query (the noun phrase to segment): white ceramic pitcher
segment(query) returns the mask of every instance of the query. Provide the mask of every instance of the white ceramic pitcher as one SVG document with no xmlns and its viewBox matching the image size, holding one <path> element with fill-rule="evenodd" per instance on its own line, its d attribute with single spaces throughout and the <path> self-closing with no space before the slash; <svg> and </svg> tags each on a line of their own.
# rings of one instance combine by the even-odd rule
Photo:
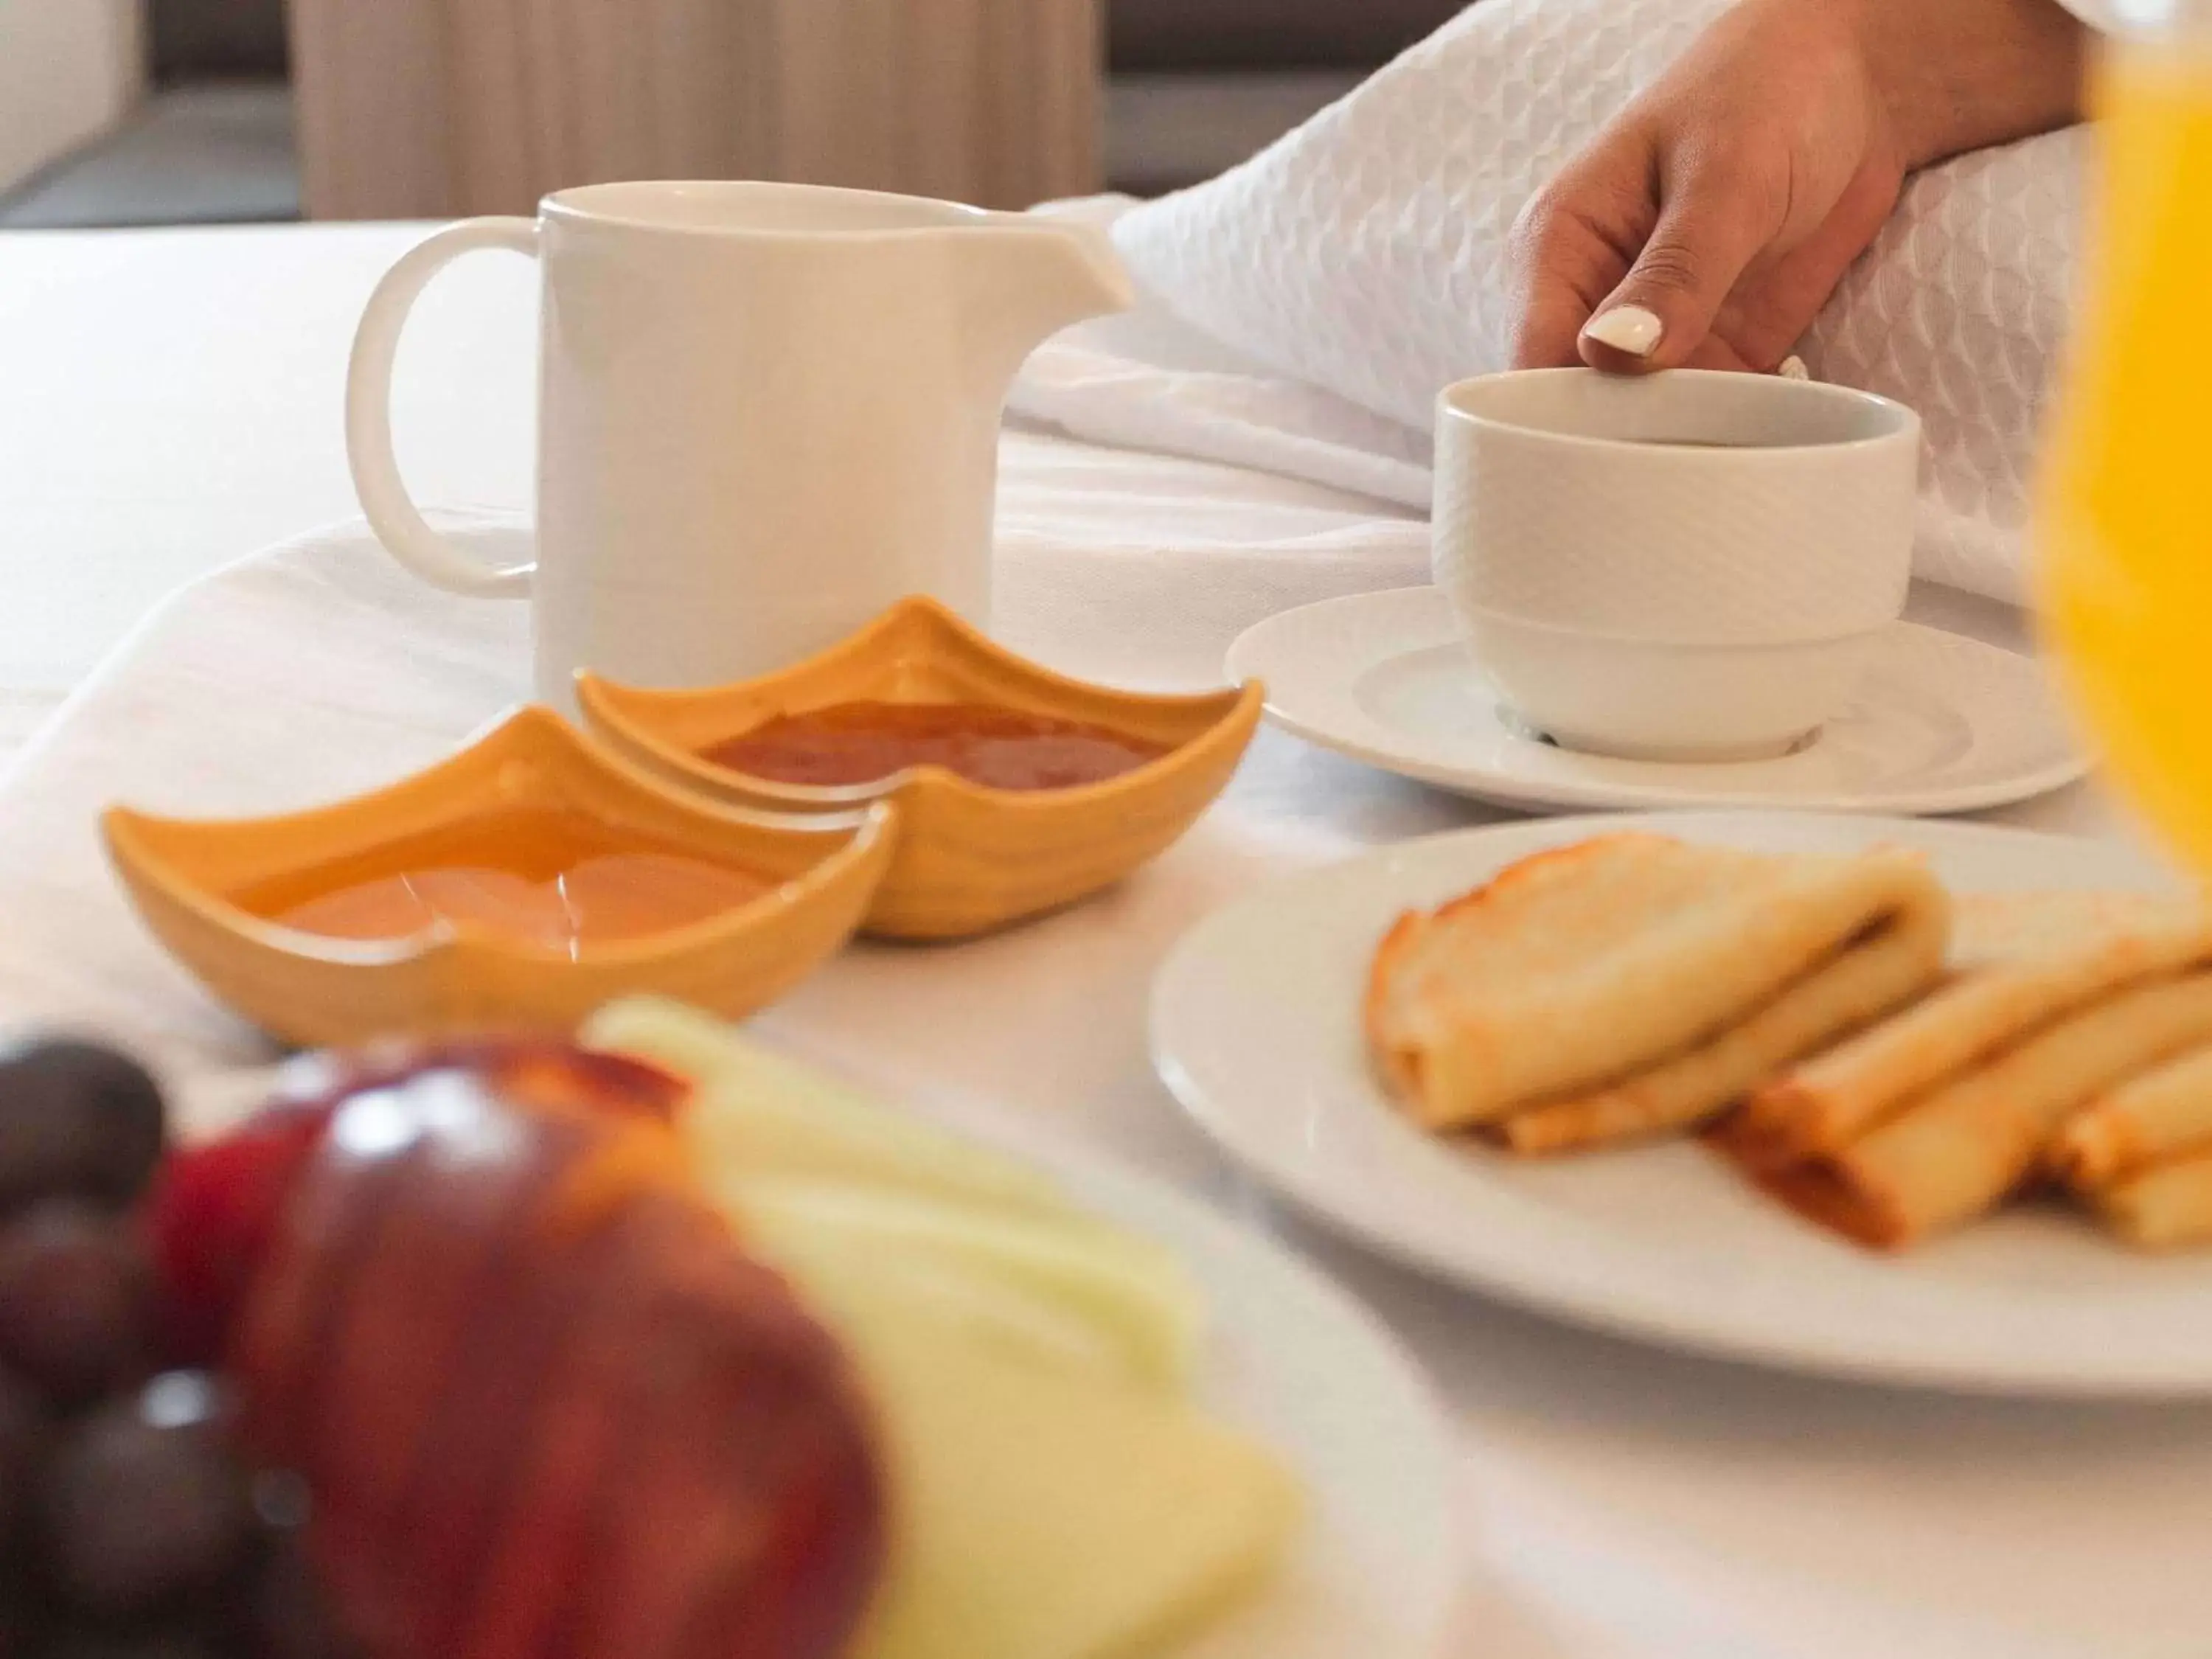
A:
<svg viewBox="0 0 2212 1659">
<path fill-rule="evenodd" d="M 771 671 L 833 643 L 903 596 L 927 592 L 988 627 L 998 430 L 1008 386 L 1030 349 L 1058 328 L 1129 303 L 1128 283 L 1104 235 L 1093 228 L 907 198 L 790 185 L 705 182 L 609 184 L 550 196 L 537 217 L 469 220 L 437 233 L 395 265 L 373 296 L 358 330 L 349 390 L 348 447 L 362 504 L 386 549 L 420 577 L 462 594 L 532 597 L 539 695 L 567 709 L 579 668 L 654 687 L 714 684 Z M 536 564 L 496 569 L 429 526 L 406 493 L 394 457 L 389 417 L 390 376 L 406 313 L 437 270 L 464 253 L 490 247 L 534 254 L 543 267 Z"/>
</svg>

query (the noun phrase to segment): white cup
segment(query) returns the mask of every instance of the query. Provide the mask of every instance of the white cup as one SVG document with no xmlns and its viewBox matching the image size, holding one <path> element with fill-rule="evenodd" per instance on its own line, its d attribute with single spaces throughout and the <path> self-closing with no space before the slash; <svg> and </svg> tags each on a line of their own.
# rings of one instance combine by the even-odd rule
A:
<svg viewBox="0 0 2212 1659">
<path fill-rule="evenodd" d="M 538 218 L 475 219 L 439 232 L 399 261 L 374 295 L 359 327 L 348 395 L 348 451 L 364 510 L 390 553 L 429 582 L 465 594 L 532 599 L 537 686 L 544 699 L 573 711 L 573 675 L 586 667 L 633 684 L 688 687 L 762 675 L 830 646 L 908 594 L 928 594 L 988 626 L 997 441 L 1006 390 L 1033 345 L 1066 324 L 1128 303 L 1128 283 L 1102 232 L 1090 227 L 908 198 L 803 186 L 708 181 L 600 185 L 549 197 Z M 394 458 L 388 407 L 392 368 L 408 309 L 439 268 L 479 248 L 535 255 L 544 273 L 535 566 L 497 569 L 431 528 L 408 497 Z"/>
<path fill-rule="evenodd" d="M 1632 379 L 1576 369 L 1501 374 L 1459 383 L 1441 394 L 1437 425 L 1433 567 L 1479 664 L 1521 720 L 1566 747 L 1634 758 L 1704 762 L 1770 757 L 1791 750 L 1849 703 L 1879 639 L 1901 616 L 1910 581 L 1922 429 L 1912 410 L 1870 393 L 1775 377 L 1684 371 Z"/>
</svg>

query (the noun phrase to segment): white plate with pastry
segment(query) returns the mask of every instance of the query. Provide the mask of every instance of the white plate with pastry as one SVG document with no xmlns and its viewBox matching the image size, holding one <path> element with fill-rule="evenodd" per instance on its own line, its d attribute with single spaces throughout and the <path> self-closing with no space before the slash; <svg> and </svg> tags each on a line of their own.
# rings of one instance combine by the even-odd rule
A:
<svg viewBox="0 0 2212 1659">
<path fill-rule="evenodd" d="M 1978 825 L 1751 812 L 1556 820 L 1438 836 L 1272 884 L 1197 926 L 1155 980 L 1151 1032 L 1159 1072 L 1194 1120 L 1230 1155 L 1292 1202 L 1401 1261 L 1562 1317 L 1692 1351 L 1858 1378 L 1978 1391 L 2087 1396 L 2212 1395 L 2212 1249 L 2152 1248 L 2212 1239 L 2212 935 L 2172 876 L 2126 847 Z"/>
<path fill-rule="evenodd" d="M 1285 611 L 1252 628 L 1233 645 L 1226 664 L 1232 682 L 1259 679 L 1267 686 L 1267 718 L 1297 736 L 1358 761 L 1455 793 L 1512 806 L 1556 809 L 1766 808 L 1920 815 L 1978 811 L 2047 793 L 2084 776 L 2088 764 L 2034 659 L 1938 629 L 1900 623 L 1884 636 L 1853 703 L 1808 744 L 1776 759 L 1695 763 L 1619 758 L 1567 750 L 1532 732 L 1505 709 L 1460 635 L 1442 592 L 1425 586 L 1349 596 Z"/>
</svg>

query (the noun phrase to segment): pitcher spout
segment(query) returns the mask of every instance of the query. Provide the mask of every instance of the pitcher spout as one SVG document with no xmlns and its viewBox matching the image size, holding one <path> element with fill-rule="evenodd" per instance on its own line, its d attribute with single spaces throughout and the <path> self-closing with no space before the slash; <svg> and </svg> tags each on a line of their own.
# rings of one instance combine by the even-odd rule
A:
<svg viewBox="0 0 2212 1659">
<path fill-rule="evenodd" d="M 970 356 L 981 371 L 995 375 L 1001 393 L 1030 354 L 1048 337 L 1078 322 L 1129 308 L 1135 298 L 1133 284 L 1104 229 L 1095 226 L 1008 215 L 988 229 L 963 232 L 960 240 L 965 258 L 963 306 L 971 345 Z"/>
</svg>

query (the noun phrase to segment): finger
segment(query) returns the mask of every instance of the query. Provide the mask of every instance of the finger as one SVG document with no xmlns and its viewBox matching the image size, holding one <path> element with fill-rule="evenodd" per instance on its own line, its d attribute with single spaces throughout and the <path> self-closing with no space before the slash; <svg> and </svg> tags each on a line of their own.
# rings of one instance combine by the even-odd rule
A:
<svg viewBox="0 0 2212 1659">
<path fill-rule="evenodd" d="M 1638 135 L 1628 137 L 1565 170 L 1524 208 L 1512 232 L 1512 264 L 1516 275 L 1517 324 L 1512 348 L 1513 364 L 1522 368 L 1575 366 L 1581 362 L 1577 338 L 1599 301 L 1620 283 L 1656 221 L 1649 145 Z"/>
<path fill-rule="evenodd" d="M 1750 272 L 1722 309 L 1714 327 L 1756 370 L 1771 371 L 1805 337 L 1853 264 L 1874 240 L 1893 211 L 1902 179 L 1899 169 L 1871 161 L 1853 180 L 1828 216 L 1803 243 Z"/>
<path fill-rule="evenodd" d="M 1702 340 L 1680 366 L 1695 368 L 1721 370 L 1735 373 L 1759 372 L 1726 337 L 1715 332 Z"/>
<path fill-rule="evenodd" d="M 1522 301 L 1519 323 L 1511 349 L 1511 365 L 1516 370 L 1575 367 L 1581 362 L 1577 341 L 1582 328 L 1590 313 L 1590 307 L 1570 289 L 1561 286 L 1548 286 L 1530 291 Z"/>
<path fill-rule="evenodd" d="M 1599 307 L 1579 337 L 1581 356 L 1594 367 L 1617 372 L 1642 372 L 1683 365 L 1707 337 L 1730 292 L 1779 228 L 1782 215 L 1766 185 L 1734 167 L 1688 172 L 1678 186 L 1671 188 L 1657 223 L 1626 278 Z"/>
</svg>

